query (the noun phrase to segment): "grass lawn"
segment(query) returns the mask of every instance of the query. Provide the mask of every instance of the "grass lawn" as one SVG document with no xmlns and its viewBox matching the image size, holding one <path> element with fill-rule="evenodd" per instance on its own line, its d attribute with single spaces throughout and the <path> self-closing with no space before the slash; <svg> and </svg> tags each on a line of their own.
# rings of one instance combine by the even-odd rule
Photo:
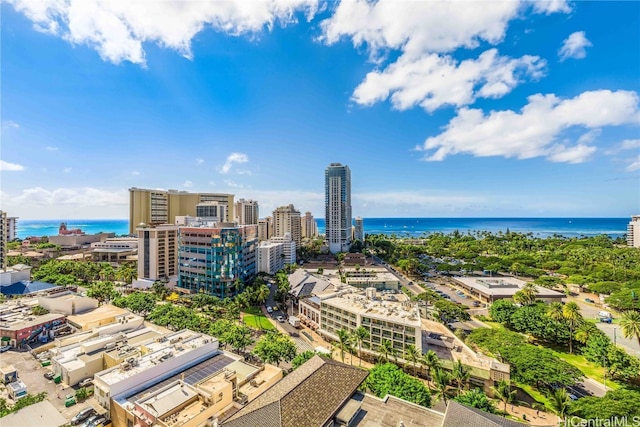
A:
<svg viewBox="0 0 640 427">
<path fill-rule="evenodd" d="M 268 331 L 276 329 L 274 325 L 270 322 L 268 318 L 262 314 L 262 312 L 259 307 L 250 307 L 244 311 L 243 320 L 246 325 L 252 328 L 260 330 L 266 330 Z"/>
<path fill-rule="evenodd" d="M 541 392 L 529 385 L 513 382 L 514 386 L 515 385 L 530 396 L 537 402 L 543 404 L 545 407 L 550 408 L 549 399 L 541 393 Z"/>
<path fill-rule="evenodd" d="M 577 368 L 587 377 L 602 383 L 604 378 L 605 369 L 596 365 L 593 363 L 588 361 L 581 355 L 562 352 L 552 349 L 553 353 L 559 358 L 563 360 Z M 617 389 L 621 386 L 612 380 L 607 379 L 607 386 L 613 389 Z"/>
</svg>

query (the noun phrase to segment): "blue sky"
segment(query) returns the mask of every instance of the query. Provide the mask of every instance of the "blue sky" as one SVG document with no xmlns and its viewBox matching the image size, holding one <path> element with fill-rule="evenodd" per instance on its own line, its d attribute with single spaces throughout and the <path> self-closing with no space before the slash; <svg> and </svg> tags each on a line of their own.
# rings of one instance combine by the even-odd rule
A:
<svg viewBox="0 0 640 427">
<path fill-rule="evenodd" d="M 1 3 L 1 209 L 25 219 L 127 218 L 130 186 L 209 192 L 226 192 L 260 201 L 262 217 L 278 206 L 292 203 L 300 210 L 322 217 L 324 168 L 333 161 L 351 166 L 353 215 L 368 217 L 628 216 L 640 212 L 640 2 L 529 2 L 398 2 L 394 1 L 325 3 L 312 0 L 162 2 L 149 9 L 150 2 L 14 0 Z"/>
</svg>

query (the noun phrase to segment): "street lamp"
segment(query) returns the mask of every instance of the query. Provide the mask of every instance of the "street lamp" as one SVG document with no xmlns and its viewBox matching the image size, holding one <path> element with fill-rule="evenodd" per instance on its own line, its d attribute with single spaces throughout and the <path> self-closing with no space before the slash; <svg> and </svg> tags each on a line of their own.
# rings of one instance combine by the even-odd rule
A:
<svg viewBox="0 0 640 427">
<path fill-rule="evenodd" d="M 616 327 L 613 328 L 614 336 L 614 346 L 616 346 Z"/>
</svg>

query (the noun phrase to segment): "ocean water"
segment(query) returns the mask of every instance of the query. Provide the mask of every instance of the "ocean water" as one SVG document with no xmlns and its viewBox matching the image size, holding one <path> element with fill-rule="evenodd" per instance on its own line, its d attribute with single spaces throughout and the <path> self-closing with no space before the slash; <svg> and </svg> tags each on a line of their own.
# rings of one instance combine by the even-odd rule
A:
<svg viewBox="0 0 640 427">
<path fill-rule="evenodd" d="M 525 233 L 531 233 L 537 237 L 545 237 L 555 234 L 571 237 L 590 236 L 604 234 L 614 237 L 621 237 L 625 234 L 629 218 L 363 218 L 365 234 L 395 234 L 400 237 L 418 237 L 426 233 L 441 232 L 446 234 L 457 230 L 462 233 L 481 231 L 488 231 L 494 233 L 507 231 Z M 117 235 L 128 235 L 128 220 L 104 220 L 88 219 L 86 220 L 18 220 L 17 229 L 17 236 L 22 239 L 31 236 L 42 236 L 57 235 L 60 222 L 66 222 L 69 229 L 81 228 L 86 234 L 92 234 L 100 232 L 113 232 Z M 317 219 L 319 232 L 324 233 L 325 224 L 324 219 Z"/>
</svg>

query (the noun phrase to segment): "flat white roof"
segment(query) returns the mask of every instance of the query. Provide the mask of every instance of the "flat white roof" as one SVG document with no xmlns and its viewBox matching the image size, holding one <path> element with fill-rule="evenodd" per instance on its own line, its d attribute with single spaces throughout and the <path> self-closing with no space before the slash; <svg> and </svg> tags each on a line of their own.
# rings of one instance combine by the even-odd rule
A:
<svg viewBox="0 0 640 427">
<path fill-rule="evenodd" d="M 356 314 L 363 316 L 410 326 L 417 328 L 421 328 L 421 322 L 418 308 L 412 305 L 403 305 L 402 303 L 387 301 L 373 300 L 361 294 L 353 293 L 326 299 L 321 301 L 321 306 L 328 305 Z"/>
<path fill-rule="evenodd" d="M 510 277 L 456 277 L 454 280 L 486 296 L 501 297 L 511 297 L 525 286 L 527 282 Z M 535 286 L 539 297 L 564 297 L 562 293 L 546 288 L 539 286 Z"/>
</svg>

